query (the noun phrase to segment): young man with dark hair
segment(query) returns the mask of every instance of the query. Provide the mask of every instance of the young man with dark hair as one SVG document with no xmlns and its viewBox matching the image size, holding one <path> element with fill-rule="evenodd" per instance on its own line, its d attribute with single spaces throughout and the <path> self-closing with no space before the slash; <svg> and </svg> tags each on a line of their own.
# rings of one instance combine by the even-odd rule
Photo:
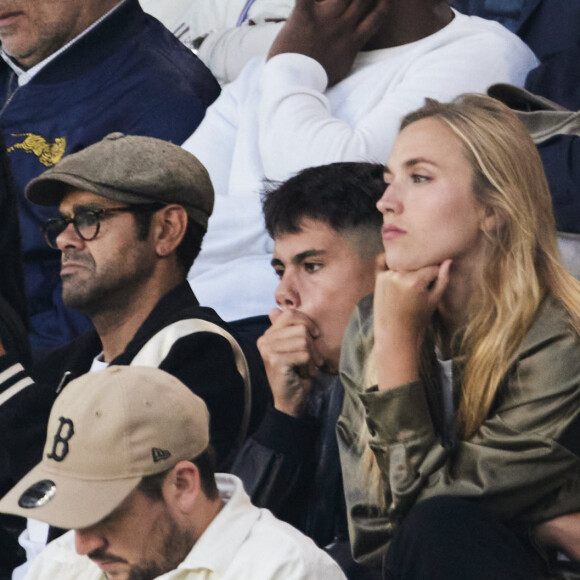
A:
<svg viewBox="0 0 580 580">
<path fill-rule="evenodd" d="M 263 195 L 262 200 L 266 229 L 273 240 L 282 235 L 300 232 L 303 219 L 319 220 L 338 232 L 362 233 L 363 229 L 368 228 L 373 232 L 366 241 L 357 248 L 363 256 L 366 249 L 374 255 L 380 251 L 381 244 L 376 240 L 376 225 L 381 223 L 375 216 L 377 190 L 384 190 L 383 174 L 384 168 L 381 164 L 342 162 L 305 169 L 294 177 L 283 183 L 271 183 Z"/>
<path fill-rule="evenodd" d="M 0 501 L 0 511 L 26 516 L 33 515 L 46 523 L 74 530 L 50 543 L 33 565 L 28 576 L 32 580 L 99 580 L 105 577 L 118 580 L 152 580 L 157 577 L 170 578 L 238 580 L 345 580 L 338 566 L 310 540 L 289 525 L 275 519 L 270 512 L 252 505 L 239 479 L 231 475 L 214 473 L 209 456 L 209 415 L 204 402 L 174 377 L 156 368 L 113 367 L 78 378 L 57 398 L 49 419 L 45 450 L 41 462 Z"/>
<path fill-rule="evenodd" d="M 63 302 L 89 316 L 96 329 L 51 353 L 36 364 L 29 376 L 15 357 L 0 346 L 0 392 L 0 475 L 0 494 L 4 492 L 40 458 L 48 415 L 58 392 L 67 390 L 67 381 L 111 364 L 156 366 L 176 376 L 205 401 L 211 413 L 211 440 L 217 452 L 219 469 L 227 469 L 246 435 L 250 410 L 250 386 L 246 360 L 236 340 L 213 310 L 200 306 L 185 277 L 199 247 L 213 206 L 213 189 L 205 169 L 196 158 L 178 146 L 158 139 L 113 133 L 100 142 L 67 157 L 27 185 L 26 193 L 31 202 L 59 207 L 59 216 L 48 221 L 43 228 L 47 244 L 60 252 Z M 198 240 L 195 247 L 186 247 L 187 260 L 179 255 L 179 248 L 193 241 L 185 239 L 188 228 Z M 145 214 L 150 225 L 139 224 Z"/>
<path fill-rule="evenodd" d="M 337 163 L 305 170 L 266 194 L 263 203 L 266 226 L 275 243 L 272 264 L 279 278 L 276 299 L 278 306 L 269 313 L 272 325 L 258 341 L 273 396 L 273 407 L 269 408 L 257 432 L 247 441 L 237 458 L 232 471 L 241 478 L 254 503 L 272 510 L 275 515 L 293 524 L 327 550 L 341 563 L 350 578 L 366 578 L 366 571 L 352 562 L 348 540 L 342 482 L 335 430 L 336 422 L 342 406 L 343 391 L 337 376 L 342 337 L 349 318 L 358 301 L 374 289 L 376 256 L 382 252 L 381 217 L 375 205 L 384 191 L 383 165 L 366 163 Z"/>
</svg>

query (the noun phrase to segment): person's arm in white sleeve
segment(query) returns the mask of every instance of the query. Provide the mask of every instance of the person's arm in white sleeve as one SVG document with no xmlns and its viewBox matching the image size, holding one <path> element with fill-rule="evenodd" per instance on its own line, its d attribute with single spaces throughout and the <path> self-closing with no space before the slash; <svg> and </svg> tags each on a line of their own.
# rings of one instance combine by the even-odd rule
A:
<svg viewBox="0 0 580 580">
<path fill-rule="evenodd" d="M 265 56 L 274 40 L 293 9 L 294 0 L 256 0 L 251 6 L 246 14 L 244 14 L 245 2 L 229 3 L 226 14 L 200 34 L 197 45 L 197 55 L 212 72 L 222 85 L 235 80 L 247 62 L 255 56 Z M 205 8 L 203 3 L 196 9 L 202 12 L 215 13 L 214 0 L 212 0 L 211 8 Z"/>
<path fill-rule="evenodd" d="M 253 25 L 249 24 L 237 27 L 216 30 L 208 34 L 200 45 L 197 55 L 212 72 L 221 85 L 234 81 L 248 61 L 255 56 L 265 56 L 284 23 L 280 22 L 265 22 Z"/>
<path fill-rule="evenodd" d="M 207 170 L 210 176 L 216 195 L 227 194 L 230 172 L 238 128 L 238 102 L 233 87 L 226 87 L 212 106 L 207 109 L 205 117 L 194 133 L 182 144 L 183 148 L 192 153 L 200 160 Z"/>
<path fill-rule="evenodd" d="M 308 12 L 300 17 L 304 2 L 297 2 L 296 7 L 283 30 L 274 43 L 260 79 L 259 139 L 261 156 L 266 176 L 271 179 L 282 179 L 304 167 L 340 161 L 385 161 L 403 115 L 423 105 L 426 96 L 446 101 L 464 92 L 483 92 L 494 82 L 524 83 L 526 73 L 538 62 L 532 52 L 516 37 L 499 29 L 487 27 L 478 32 L 477 27 L 470 25 L 467 31 L 453 22 L 438 32 L 408 45 L 385 50 L 384 62 L 380 51 L 374 51 L 376 59 L 369 65 L 369 54 L 361 53 L 357 62 L 354 49 L 361 44 L 361 34 L 341 24 L 335 16 L 324 19 Z M 376 98 L 375 105 L 349 121 L 337 117 L 331 107 L 332 95 L 338 95 L 337 101 L 357 98 L 362 86 L 365 101 L 372 92 Z M 313 19 L 312 32 L 305 32 L 294 40 L 294 27 L 308 28 Z M 306 39 L 307 34 L 318 34 L 319 40 Z M 372 72 L 372 77 L 365 73 L 365 68 Z"/>
</svg>

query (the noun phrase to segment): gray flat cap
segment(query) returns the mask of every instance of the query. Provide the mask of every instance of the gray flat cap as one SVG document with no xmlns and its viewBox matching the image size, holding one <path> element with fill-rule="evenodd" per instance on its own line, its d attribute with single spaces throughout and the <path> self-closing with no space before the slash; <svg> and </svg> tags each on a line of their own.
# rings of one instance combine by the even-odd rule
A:
<svg viewBox="0 0 580 580">
<path fill-rule="evenodd" d="M 57 164 L 29 182 L 25 190 L 26 197 L 31 201 L 40 205 L 55 206 L 59 204 L 68 189 L 62 186 L 67 185 L 111 199 L 130 204 L 153 203 L 178 204 L 183 206 L 191 218 L 207 229 L 208 219 L 212 212 L 214 203 L 214 191 L 207 170 L 196 157 L 177 145 L 151 137 L 125 135 L 121 133 L 111 133 L 101 141 L 73 154 L 66 156 Z"/>
</svg>

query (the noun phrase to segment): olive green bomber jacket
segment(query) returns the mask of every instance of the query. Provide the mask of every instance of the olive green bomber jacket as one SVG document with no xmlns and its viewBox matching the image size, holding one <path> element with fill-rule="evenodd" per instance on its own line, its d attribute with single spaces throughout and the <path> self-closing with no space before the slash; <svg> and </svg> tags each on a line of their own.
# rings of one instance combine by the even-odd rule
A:
<svg viewBox="0 0 580 580">
<path fill-rule="evenodd" d="M 478 498 L 512 524 L 529 527 L 562 514 L 580 511 L 580 337 L 572 330 L 563 306 L 550 295 L 542 303 L 536 320 L 520 346 L 503 381 L 491 411 L 476 435 L 467 440 L 443 442 L 439 428 L 443 419 L 437 391 L 438 373 L 433 372 L 434 386 L 416 382 L 385 391 L 364 387 L 364 364 L 372 337 L 372 295 L 359 303 L 347 328 L 343 343 L 340 374 L 345 390 L 345 399 L 337 430 L 352 548 L 355 559 L 370 566 L 380 566 L 389 541 L 401 520 L 416 501 L 437 495 L 452 495 Z M 368 447 L 372 448 L 382 475 L 382 489 L 374 490 L 368 485 L 370 465 Z M 454 364 L 454 383 L 459 374 Z"/>
</svg>

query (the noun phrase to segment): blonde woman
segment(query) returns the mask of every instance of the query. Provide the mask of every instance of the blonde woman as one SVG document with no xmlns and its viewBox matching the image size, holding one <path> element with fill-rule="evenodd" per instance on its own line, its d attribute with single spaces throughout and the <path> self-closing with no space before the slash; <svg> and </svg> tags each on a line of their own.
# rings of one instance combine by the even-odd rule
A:
<svg viewBox="0 0 580 580">
<path fill-rule="evenodd" d="M 574 568 L 580 554 L 580 473 L 580 284 L 566 272 L 558 254 L 550 197 L 539 155 L 522 125 L 511 111 L 490 97 L 468 95 L 449 105 L 428 101 L 425 107 L 405 117 L 385 168 L 386 191 L 377 206 L 383 215 L 384 270 L 378 274 L 374 295 L 360 302 L 345 334 L 341 372 L 346 394 L 338 431 L 353 554 L 361 562 L 377 567 L 385 554 L 385 579 L 533 579 L 557 568 Z M 557 549 L 566 555 L 555 561 Z"/>
</svg>

